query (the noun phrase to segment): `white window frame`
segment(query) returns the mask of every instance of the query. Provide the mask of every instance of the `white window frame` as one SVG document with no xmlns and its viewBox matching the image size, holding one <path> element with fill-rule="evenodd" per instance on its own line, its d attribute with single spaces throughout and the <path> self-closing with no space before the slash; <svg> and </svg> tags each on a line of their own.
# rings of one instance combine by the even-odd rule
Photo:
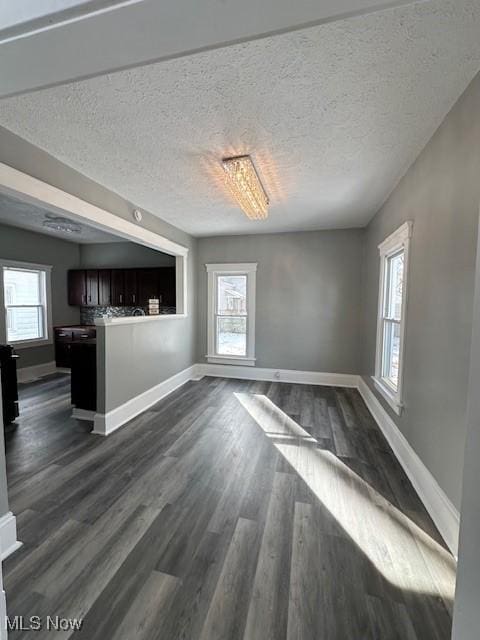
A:
<svg viewBox="0 0 480 640">
<path fill-rule="evenodd" d="M 376 345 L 376 354 L 374 383 L 376 388 L 396 413 L 400 415 L 403 409 L 403 383 L 405 340 L 405 332 L 408 289 L 409 254 L 413 223 L 408 220 L 378 246 L 380 257 L 380 267 L 379 290 Z M 398 377 L 397 389 L 396 390 L 382 377 L 384 350 L 384 313 L 387 291 L 388 260 L 403 249 L 404 255 L 404 265 L 402 295 L 402 306 L 400 322 L 400 331 Z"/>
<path fill-rule="evenodd" d="M 52 265 L 47 265 L 0 259 L 0 273 L 1 277 L 0 288 L 0 307 L 3 311 L 0 315 L 0 341 L 3 345 L 9 343 L 17 349 L 48 345 L 53 343 L 52 308 L 51 283 L 51 275 Z M 42 305 L 44 310 L 43 317 L 44 337 L 28 340 L 8 341 L 7 330 L 7 309 L 5 303 L 4 280 L 4 272 L 5 268 L 41 272 L 43 281 L 44 300 Z"/>
<path fill-rule="evenodd" d="M 255 366 L 255 318 L 256 296 L 256 279 L 257 263 L 214 263 L 205 265 L 208 279 L 207 322 L 207 353 L 206 358 L 209 363 L 234 365 Z M 226 355 L 218 354 L 216 348 L 217 342 L 215 321 L 217 297 L 217 281 L 219 276 L 242 275 L 247 277 L 247 334 L 246 338 L 247 346 L 245 356 Z"/>
</svg>

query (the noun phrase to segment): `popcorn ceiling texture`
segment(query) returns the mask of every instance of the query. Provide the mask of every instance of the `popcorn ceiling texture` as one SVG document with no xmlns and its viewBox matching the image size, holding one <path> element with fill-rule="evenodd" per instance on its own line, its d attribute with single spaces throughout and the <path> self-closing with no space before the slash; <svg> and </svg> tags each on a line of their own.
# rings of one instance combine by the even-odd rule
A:
<svg viewBox="0 0 480 640">
<path fill-rule="evenodd" d="M 95 229 L 84 224 L 80 224 L 81 232 L 71 234 L 46 228 L 43 225 L 46 215 L 52 214 L 49 211 L 31 203 L 25 203 L 4 194 L 0 194 L 0 224 L 11 225 L 52 236 L 58 239 L 72 242 L 80 244 L 101 243 L 118 243 L 121 239 L 117 236 L 112 235 Z"/>
<path fill-rule="evenodd" d="M 480 2 L 463 0 L 424 2 L 111 74 L 1 101 L 0 123 L 62 161 L 152 213 L 196 236 L 364 226 L 373 216 L 477 72 L 480 65 Z M 222 181 L 221 157 L 251 152 L 271 200 L 269 220 L 250 222 L 233 202 Z"/>
</svg>

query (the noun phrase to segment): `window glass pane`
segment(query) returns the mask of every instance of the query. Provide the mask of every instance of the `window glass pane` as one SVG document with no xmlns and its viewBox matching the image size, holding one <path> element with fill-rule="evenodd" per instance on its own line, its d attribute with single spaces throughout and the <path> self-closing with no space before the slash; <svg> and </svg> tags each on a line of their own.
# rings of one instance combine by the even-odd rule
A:
<svg viewBox="0 0 480 640">
<path fill-rule="evenodd" d="M 383 344 L 384 348 L 383 355 L 383 366 L 382 377 L 387 380 L 392 387 L 396 390 L 398 389 L 398 381 L 400 346 L 400 324 L 386 320 L 384 322 L 384 339 Z"/>
<path fill-rule="evenodd" d="M 247 324 L 246 317 L 217 317 L 217 353 L 220 355 L 231 355 L 246 356 L 246 346 L 247 342 L 246 338 Z"/>
<path fill-rule="evenodd" d="M 387 262 L 388 266 L 387 271 L 388 282 L 387 283 L 386 317 L 393 318 L 400 321 L 401 317 L 402 303 L 403 280 L 404 264 L 404 252 L 402 251 L 389 258 Z"/>
<path fill-rule="evenodd" d="M 37 271 L 27 271 L 11 269 L 4 269 L 5 301 L 5 305 L 37 305 L 41 304 L 41 273 Z"/>
<path fill-rule="evenodd" d="M 246 299 L 247 283 L 247 275 L 233 275 L 231 276 L 218 276 L 217 283 L 217 315 L 247 315 Z"/>
<path fill-rule="evenodd" d="M 7 310 L 7 342 L 25 340 L 29 340 L 43 337 L 42 307 L 9 307 Z"/>
</svg>

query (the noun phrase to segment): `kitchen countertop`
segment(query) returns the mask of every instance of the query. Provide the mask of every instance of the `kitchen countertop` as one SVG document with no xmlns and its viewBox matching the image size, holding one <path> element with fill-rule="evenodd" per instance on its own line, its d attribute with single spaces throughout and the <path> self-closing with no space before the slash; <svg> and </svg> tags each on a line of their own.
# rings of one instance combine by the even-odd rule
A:
<svg viewBox="0 0 480 640">
<path fill-rule="evenodd" d="M 61 324 L 60 325 L 56 325 L 52 328 L 57 329 L 67 329 L 69 328 L 74 329 L 95 328 L 95 324 L 75 324 L 71 325 Z"/>
</svg>

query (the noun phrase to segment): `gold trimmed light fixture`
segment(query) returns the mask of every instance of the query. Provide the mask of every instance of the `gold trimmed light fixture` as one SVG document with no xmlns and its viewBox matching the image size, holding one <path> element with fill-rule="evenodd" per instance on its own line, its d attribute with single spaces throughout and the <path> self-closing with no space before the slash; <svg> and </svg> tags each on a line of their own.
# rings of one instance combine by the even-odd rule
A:
<svg viewBox="0 0 480 640">
<path fill-rule="evenodd" d="M 227 183 L 233 195 L 248 218 L 255 220 L 267 219 L 269 200 L 251 159 L 248 155 L 240 156 L 222 159 L 222 163 L 226 176 Z"/>
</svg>

